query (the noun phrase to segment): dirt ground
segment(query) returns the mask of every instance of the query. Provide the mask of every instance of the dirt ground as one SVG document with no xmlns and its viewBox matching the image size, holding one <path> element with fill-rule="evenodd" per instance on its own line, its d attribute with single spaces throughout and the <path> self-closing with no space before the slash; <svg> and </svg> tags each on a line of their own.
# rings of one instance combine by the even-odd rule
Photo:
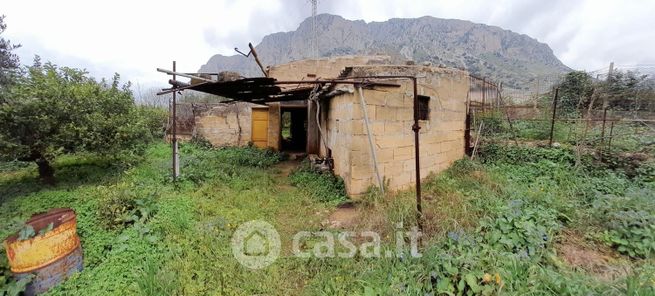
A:
<svg viewBox="0 0 655 296">
<path fill-rule="evenodd" d="M 629 262 L 607 246 L 595 244 L 586 241 L 580 234 L 569 231 L 565 231 L 560 240 L 556 245 L 556 249 L 559 257 L 563 259 L 566 264 L 572 268 L 577 269 L 582 269 L 600 280 L 608 282 L 625 276 L 630 273 Z"/>
</svg>

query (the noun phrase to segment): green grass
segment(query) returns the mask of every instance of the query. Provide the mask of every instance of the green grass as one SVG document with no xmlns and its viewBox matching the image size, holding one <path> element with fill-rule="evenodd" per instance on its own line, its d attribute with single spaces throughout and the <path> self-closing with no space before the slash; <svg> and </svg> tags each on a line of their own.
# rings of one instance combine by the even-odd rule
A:
<svg viewBox="0 0 655 296">
<path fill-rule="evenodd" d="M 325 228 L 322 222 L 344 197 L 343 183 L 333 177 L 302 168 L 287 177 L 284 169 L 275 165 L 282 159 L 278 154 L 249 147 L 214 149 L 188 144 L 182 145 L 182 175 L 176 184 L 170 178 L 170 148 L 162 143 L 149 147 L 144 159 L 130 164 L 115 165 L 112 161 L 88 155 L 62 157 L 56 164 L 58 184 L 51 188 L 36 182 L 36 169 L 30 165 L 10 164 L 0 174 L 0 236 L 12 234 L 33 213 L 56 207 L 72 207 L 78 213 L 78 230 L 84 250 L 85 270 L 48 293 L 52 295 L 303 295 L 474 295 L 652 295 L 655 291 L 655 263 L 649 247 L 655 245 L 642 225 L 655 215 L 653 204 L 655 187 L 647 178 L 629 177 L 621 170 L 599 165 L 591 160 L 579 168 L 574 167 L 573 154 L 569 149 L 525 148 L 491 146 L 481 149 L 481 162 L 459 161 L 443 173 L 428 177 L 424 182 L 424 235 L 420 259 L 408 255 L 386 258 L 299 258 L 291 256 L 291 237 L 299 230 L 317 231 Z M 409 190 L 383 196 L 373 191 L 360 202 L 361 220 L 354 230 L 375 230 L 380 232 L 384 250 L 394 250 L 393 232 L 400 222 L 406 231 L 416 224 L 413 192 Z M 231 254 L 230 238 L 240 223 L 257 219 L 274 224 L 282 239 L 282 257 L 263 270 L 250 270 L 240 265 Z M 611 253 L 615 260 L 607 264 L 629 265 L 630 271 L 607 281 L 593 271 L 568 264 L 557 246 L 575 232 L 581 241 Z M 0 271 L 7 276 L 6 258 L 2 249 Z"/>
</svg>

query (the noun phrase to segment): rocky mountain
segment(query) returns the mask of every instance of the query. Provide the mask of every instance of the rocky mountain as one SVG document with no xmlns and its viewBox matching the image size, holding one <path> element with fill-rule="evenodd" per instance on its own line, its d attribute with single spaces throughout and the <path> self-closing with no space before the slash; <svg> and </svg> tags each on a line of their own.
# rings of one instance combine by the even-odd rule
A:
<svg viewBox="0 0 655 296">
<path fill-rule="evenodd" d="M 497 27 L 460 20 L 435 18 L 429 16 L 411 19 L 393 19 L 383 22 L 350 21 L 336 15 L 322 14 L 317 16 L 316 22 L 319 56 L 324 57 L 343 55 L 370 54 L 384 54 L 392 56 L 393 62 L 402 63 L 410 59 L 418 63 L 429 62 L 433 64 L 466 69 L 473 74 L 490 78 L 496 81 L 502 81 L 505 86 L 517 89 L 527 88 L 537 76 L 552 75 L 559 74 L 570 70 L 553 53 L 549 46 L 530 37 Z M 263 65 L 272 65 L 312 57 L 312 19 L 307 17 L 295 31 L 274 33 L 264 37 L 260 44 L 255 46 Z M 216 72 L 226 70 L 237 71 L 246 76 L 262 76 L 252 57 L 247 58 L 237 54 L 232 56 L 215 55 L 204 65 L 200 68 L 200 72 Z"/>
</svg>

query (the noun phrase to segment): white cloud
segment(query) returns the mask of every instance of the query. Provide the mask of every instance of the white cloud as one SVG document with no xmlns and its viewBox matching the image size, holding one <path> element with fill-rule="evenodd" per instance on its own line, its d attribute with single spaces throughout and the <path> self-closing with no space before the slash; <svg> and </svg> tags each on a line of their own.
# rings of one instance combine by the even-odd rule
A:
<svg viewBox="0 0 655 296">
<path fill-rule="evenodd" d="M 214 54 L 234 54 L 233 47 L 245 49 L 248 42 L 258 43 L 265 35 L 276 32 L 294 30 L 302 20 L 311 14 L 308 0 L 275 1 L 267 0 L 233 1 L 223 0 L 190 2 L 168 1 L 130 1 L 120 0 L 102 3 L 89 1 L 26 1 L 3 2 L 3 9 L 8 27 L 5 35 L 15 43 L 22 43 L 23 47 L 18 51 L 23 63 L 30 63 L 34 53 L 61 65 L 86 68 L 95 76 L 108 77 L 118 71 L 125 78 L 141 84 L 165 83 L 166 77 L 154 71 L 158 67 L 170 68 L 171 60 L 177 60 L 179 71 L 195 71 Z M 336 0 L 319 2 L 319 13 L 339 14 L 348 19 L 363 19 L 367 21 L 382 21 L 396 17 L 417 17 L 428 15 L 444 18 L 464 19 L 496 26 L 526 34 L 550 45 L 559 59 L 572 68 L 591 70 L 604 67 L 612 60 L 620 64 L 655 63 L 655 20 L 652 16 L 655 11 L 655 1 L 539 1 L 502 0 L 498 1 L 447 1 L 364 0 L 360 1 Z"/>
</svg>

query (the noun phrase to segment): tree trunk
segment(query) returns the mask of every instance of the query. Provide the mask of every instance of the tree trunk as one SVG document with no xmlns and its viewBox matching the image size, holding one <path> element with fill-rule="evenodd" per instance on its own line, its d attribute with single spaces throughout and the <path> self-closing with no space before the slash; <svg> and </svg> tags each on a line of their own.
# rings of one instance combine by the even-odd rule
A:
<svg viewBox="0 0 655 296">
<path fill-rule="evenodd" d="M 43 158 L 45 157 L 41 157 L 35 160 L 38 167 L 39 177 L 40 180 L 44 183 L 48 185 L 54 185 L 55 183 L 54 173 L 54 169 L 50 164 L 47 159 Z"/>
</svg>

